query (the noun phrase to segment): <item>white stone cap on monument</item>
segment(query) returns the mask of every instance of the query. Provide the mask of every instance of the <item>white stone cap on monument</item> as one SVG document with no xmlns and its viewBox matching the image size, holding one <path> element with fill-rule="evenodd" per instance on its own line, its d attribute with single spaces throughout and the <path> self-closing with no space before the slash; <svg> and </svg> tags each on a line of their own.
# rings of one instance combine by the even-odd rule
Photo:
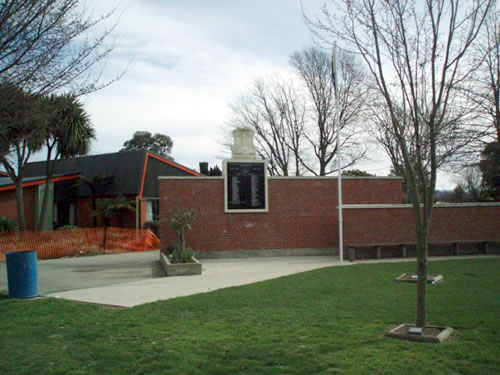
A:
<svg viewBox="0 0 500 375">
<path fill-rule="evenodd" d="M 256 149 L 253 142 L 254 134 L 254 130 L 250 128 L 236 128 L 232 133 L 234 142 L 232 148 L 232 160 L 256 160 Z"/>
</svg>

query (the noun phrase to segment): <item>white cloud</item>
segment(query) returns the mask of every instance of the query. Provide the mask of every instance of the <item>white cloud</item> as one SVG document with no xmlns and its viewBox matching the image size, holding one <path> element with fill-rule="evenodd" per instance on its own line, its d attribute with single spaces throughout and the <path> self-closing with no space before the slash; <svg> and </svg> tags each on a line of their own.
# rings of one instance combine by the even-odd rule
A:
<svg viewBox="0 0 500 375">
<path fill-rule="evenodd" d="M 118 6 L 117 14 L 123 11 L 114 33 L 119 44 L 109 59 L 106 71 L 109 77 L 121 72 L 132 61 L 131 67 L 121 80 L 87 98 L 86 106 L 97 132 L 98 139 L 93 148 L 92 153 L 117 152 L 137 129 L 168 134 L 174 141 L 173 156 L 178 162 L 192 168 L 198 168 L 198 161 L 221 164 L 217 157 L 221 155 L 220 127 L 229 120 L 229 104 L 248 88 L 255 78 L 268 75 L 275 71 L 288 71 L 288 56 L 294 51 L 312 45 L 312 38 L 302 19 L 300 2 L 288 0 L 210 0 L 134 0 L 124 7 L 119 0 L 95 1 L 96 15 Z M 364 169 L 380 176 L 388 173 L 390 165 L 385 155 L 378 152 L 371 154 L 371 160 L 354 168 Z M 305 3 L 309 15 L 317 13 L 324 0 L 309 0 Z"/>
</svg>

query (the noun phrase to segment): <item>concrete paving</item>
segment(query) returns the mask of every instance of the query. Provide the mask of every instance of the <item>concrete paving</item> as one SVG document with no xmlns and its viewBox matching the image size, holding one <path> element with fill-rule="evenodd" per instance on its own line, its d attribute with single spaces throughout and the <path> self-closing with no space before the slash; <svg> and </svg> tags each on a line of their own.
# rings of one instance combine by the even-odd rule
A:
<svg viewBox="0 0 500 375">
<path fill-rule="evenodd" d="M 300 257 L 271 257 L 236 259 L 203 259 L 203 275 L 191 276 L 165 277 L 93 288 L 47 294 L 51 297 L 94 303 L 126 307 L 131 307 L 146 303 L 178 297 L 207 292 L 228 287 L 243 285 L 271 279 L 292 274 L 335 265 L 339 265 L 338 259 L 330 256 L 319 256 L 311 257 L 304 256 Z"/>
<path fill-rule="evenodd" d="M 339 258 L 330 256 L 304 256 L 266 257 L 231 259 L 203 259 L 203 274 L 195 276 L 159 277 L 163 275 L 158 262 L 159 256 L 158 251 L 151 252 L 120 254 L 38 261 L 38 269 L 41 295 L 83 302 L 126 307 L 131 307 L 150 302 L 212 291 L 223 288 L 253 283 L 325 267 L 340 265 Z M 345 266 L 361 263 L 400 262 L 416 261 L 414 258 L 392 258 L 377 260 L 366 260 L 354 263 L 344 262 Z M 0 290 L 7 290 L 6 267 L 0 267 Z M 471 257 L 433 257 L 429 260 L 441 260 L 462 259 Z"/>
<path fill-rule="evenodd" d="M 111 254 L 95 256 L 78 257 L 44 260 L 39 260 L 37 265 L 39 280 L 40 293 L 44 295 L 69 290 L 91 288 L 142 280 L 147 280 L 163 274 L 160 270 L 160 265 L 158 261 L 158 251 L 120 254 Z M 0 290 L 8 290 L 6 264 L 0 264 Z"/>
</svg>

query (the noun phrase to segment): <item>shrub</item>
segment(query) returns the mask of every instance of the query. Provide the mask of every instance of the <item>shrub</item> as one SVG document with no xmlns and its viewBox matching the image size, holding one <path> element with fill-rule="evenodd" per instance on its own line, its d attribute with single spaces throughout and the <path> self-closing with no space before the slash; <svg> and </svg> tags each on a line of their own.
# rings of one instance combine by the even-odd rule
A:
<svg viewBox="0 0 500 375">
<path fill-rule="evenodd" d="M 185 248 L 184 252 L 180 252 L 179 250 L 179 246 L 176 244 L 169 244 L 166 251 L 166 255 L 168 256 L 170 262 L 173 263 L 190 263 L 195 254 L 193 249 L 189 246 Z"/>
<path fill-rule="evenodd" d="M 196 217 L 196 211 L 189 209 L 177 212 L 168 219 L 168 224 L 177 234 L 178 240 L 177 249 L 174 253 L 175 255 L 171 257 L 178 262 L 186 262 L 190 261 L 193 254 L 192 250 L 186 249 L 185 231 L 191 229 L 194 221 Z"/>
<path fill-rule="evenodd" d="M 76 230 L 81 229 L 80 227 L 73 225 L 64 225 L 56 229 L 59 230 Z"/>
<path fill-rule="evenodd" d="M 14 232 L 19 230 L 18 224 L 17 221 L 11 218 L 7 217 L 0 217 L 0 232 Z"/>
</svg>

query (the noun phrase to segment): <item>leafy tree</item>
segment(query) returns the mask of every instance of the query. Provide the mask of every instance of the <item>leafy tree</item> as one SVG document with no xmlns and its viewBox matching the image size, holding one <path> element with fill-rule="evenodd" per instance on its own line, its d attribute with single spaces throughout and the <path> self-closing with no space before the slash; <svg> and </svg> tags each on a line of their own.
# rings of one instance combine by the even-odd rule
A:
<svg viewBox="0 0 500 375">
<path fill-rule="evenodd" d="M 334 37 L 358 53 L 364 61 L 375 83 L 374 93 L 382 98 L 390 121 L 386 129 L 394 141 L 402 161 L 401 167 L 408 185 L 416 221 L 418 283 L 417 288 L 417 313 L 416 326 L 424 328 L 427 324 L 426 303 L 428 238 L 432 216 L 437 170 L 470 141 L 463 121 L 471 111 L 457 86 L 469 77 L 477 67 L 467 63 L 466 59 L 471 53 L 470 49 L 482 27 L 493 5 L 491 0 L 468 1 L 450 0 L 428 0 L 421 4 L 413 1 L 342 0 L 335 12 L 325 6 L 322 10 L 322 19 L 317 22 L 308 21 L 311 27 L 325 39 Z"/>
<path fill-rule="evenodd" d="M 113 176 L 97 174 L 90 177 L 80 176 L 79 181 L 75 184 L 77 188 L 78 187 L 85 188 L 90 190 L 91 197 L 92 211 L 93 213 L 97 212 L 97 198 L 105 195 L 109 188 L 112 186 L 114 178 Z M 93 228 L 97 227 L 97 216 L 93 214 Z"/>
<path fill-rule="evenodd" d="M 218 166 L 218 165 L 212 166 L 214 167 L 209 167 L 209 163 L 207 162 L 201 162 L 199 163 L 200 173 L 206 176 L 222 176 L 222 172 Z"/>
<path fill-rule="evenodd" d="M 5 0 L 0 3 L 0 78 L 40 94 L 52 93 L 64 88 L 79 95 L 95 91 L 111 83 L 112 81 L 100 83 L 100 78 L 106 59 L 115 47 L 107 42 L 115 26 L 96 33 L 97 28 L 104 26 L 104 22 L 112 17 L 113 11 L 93 19 L 80 0 L 35 0 L 31 1 Z"/>
<path fill-rule="evenodd" d="M 48 120 L 45 138 L 45 147 L 47 151 L 46 166 L 46 182 L 44 190 L 43 201 L 37 228 L 43 229 L 45 224 L 46 212 L 48 207 L 50 182 L 53 176 L 55 160 L 70 158 L 88 153 L 91 141 L 95 138 L 95 131 L 91 125 L 89 117 L 82 105 L 74 95 L 68 94 L 62 95 L 52 95 L 44 100 L 44 104 Z"/>
<path fill-rule="evenodd" d="M 170 154 L 173 146 L 173 141 L 169 136 L 158 133 L 153 135 L 147 131 L 136 131 L 131 139 L 125 142 L 120 152 L 127 151 L 142 150 L 149 151 L 167 158 L 173 160 Z"/>
<path fill-rule="evenodd" d="M 104 216 L 106 221 L 105 226 L 110 226 L 110 222 L 113 217 L 117 216 L 120 223 L 120 227 L 123 227 L 123 217 L 125 212 L 129 211 L 134 212 L 136 211 L 135 201 L 121 194 L 115 199 L 111 198 L 107 198 L 97 201 L 97 205 L 102 212 Z"/>
<path fill-rule="evenodd" d="M 496 201 L 500 201 L 500 142 L 492 142 L 486 146 L 482 154 L 482 159 L 479 164 L 482 173 L 483 183 L 483 187 L 487 196 Z"/>
<path fill-rule="evenodd" d="M 174 213 L 168 220 L 168 225 L 176 232 L 178 239 L 177 254 L 175 254 L 175 258 L 182 262 L 186 262 L 186 243 L 185 234 L 186 230 L 190 230 L 196 217 L 196 211 L 188 209 Z"/>
<path fill-rule="evenodd" d="M 1 82 L 0 88 L 0 161 L 16 186 L 16 193 L 17 209 L 19 228 L 22 232 L 26 230 L 26 224 L 24 212 L 24 206 L 23 183 L 25 167 L 33 153 L 41 149 L 44 140 L 45 134 L 46 115 L 43 110 L 41 103 L 40 97 L 29 92 L 9 82 Z"/>
<path fill-rule="evenodd" d="M 346 170 L 342 171 L 342 175 L 344 176 L 351 177 L 359 177 L 376 176 L 373 174 L 371 174 L 365 171 L 357 169 L 354 169 L 350 170 Z"/>
<path fill-rule="evenodd" d="M 13 219 L 9 217 L 4 217 L 0 216 L 0 233 L 3 232 L 14 232 L 18 231 L 18 223 Z"/>
</svg>

